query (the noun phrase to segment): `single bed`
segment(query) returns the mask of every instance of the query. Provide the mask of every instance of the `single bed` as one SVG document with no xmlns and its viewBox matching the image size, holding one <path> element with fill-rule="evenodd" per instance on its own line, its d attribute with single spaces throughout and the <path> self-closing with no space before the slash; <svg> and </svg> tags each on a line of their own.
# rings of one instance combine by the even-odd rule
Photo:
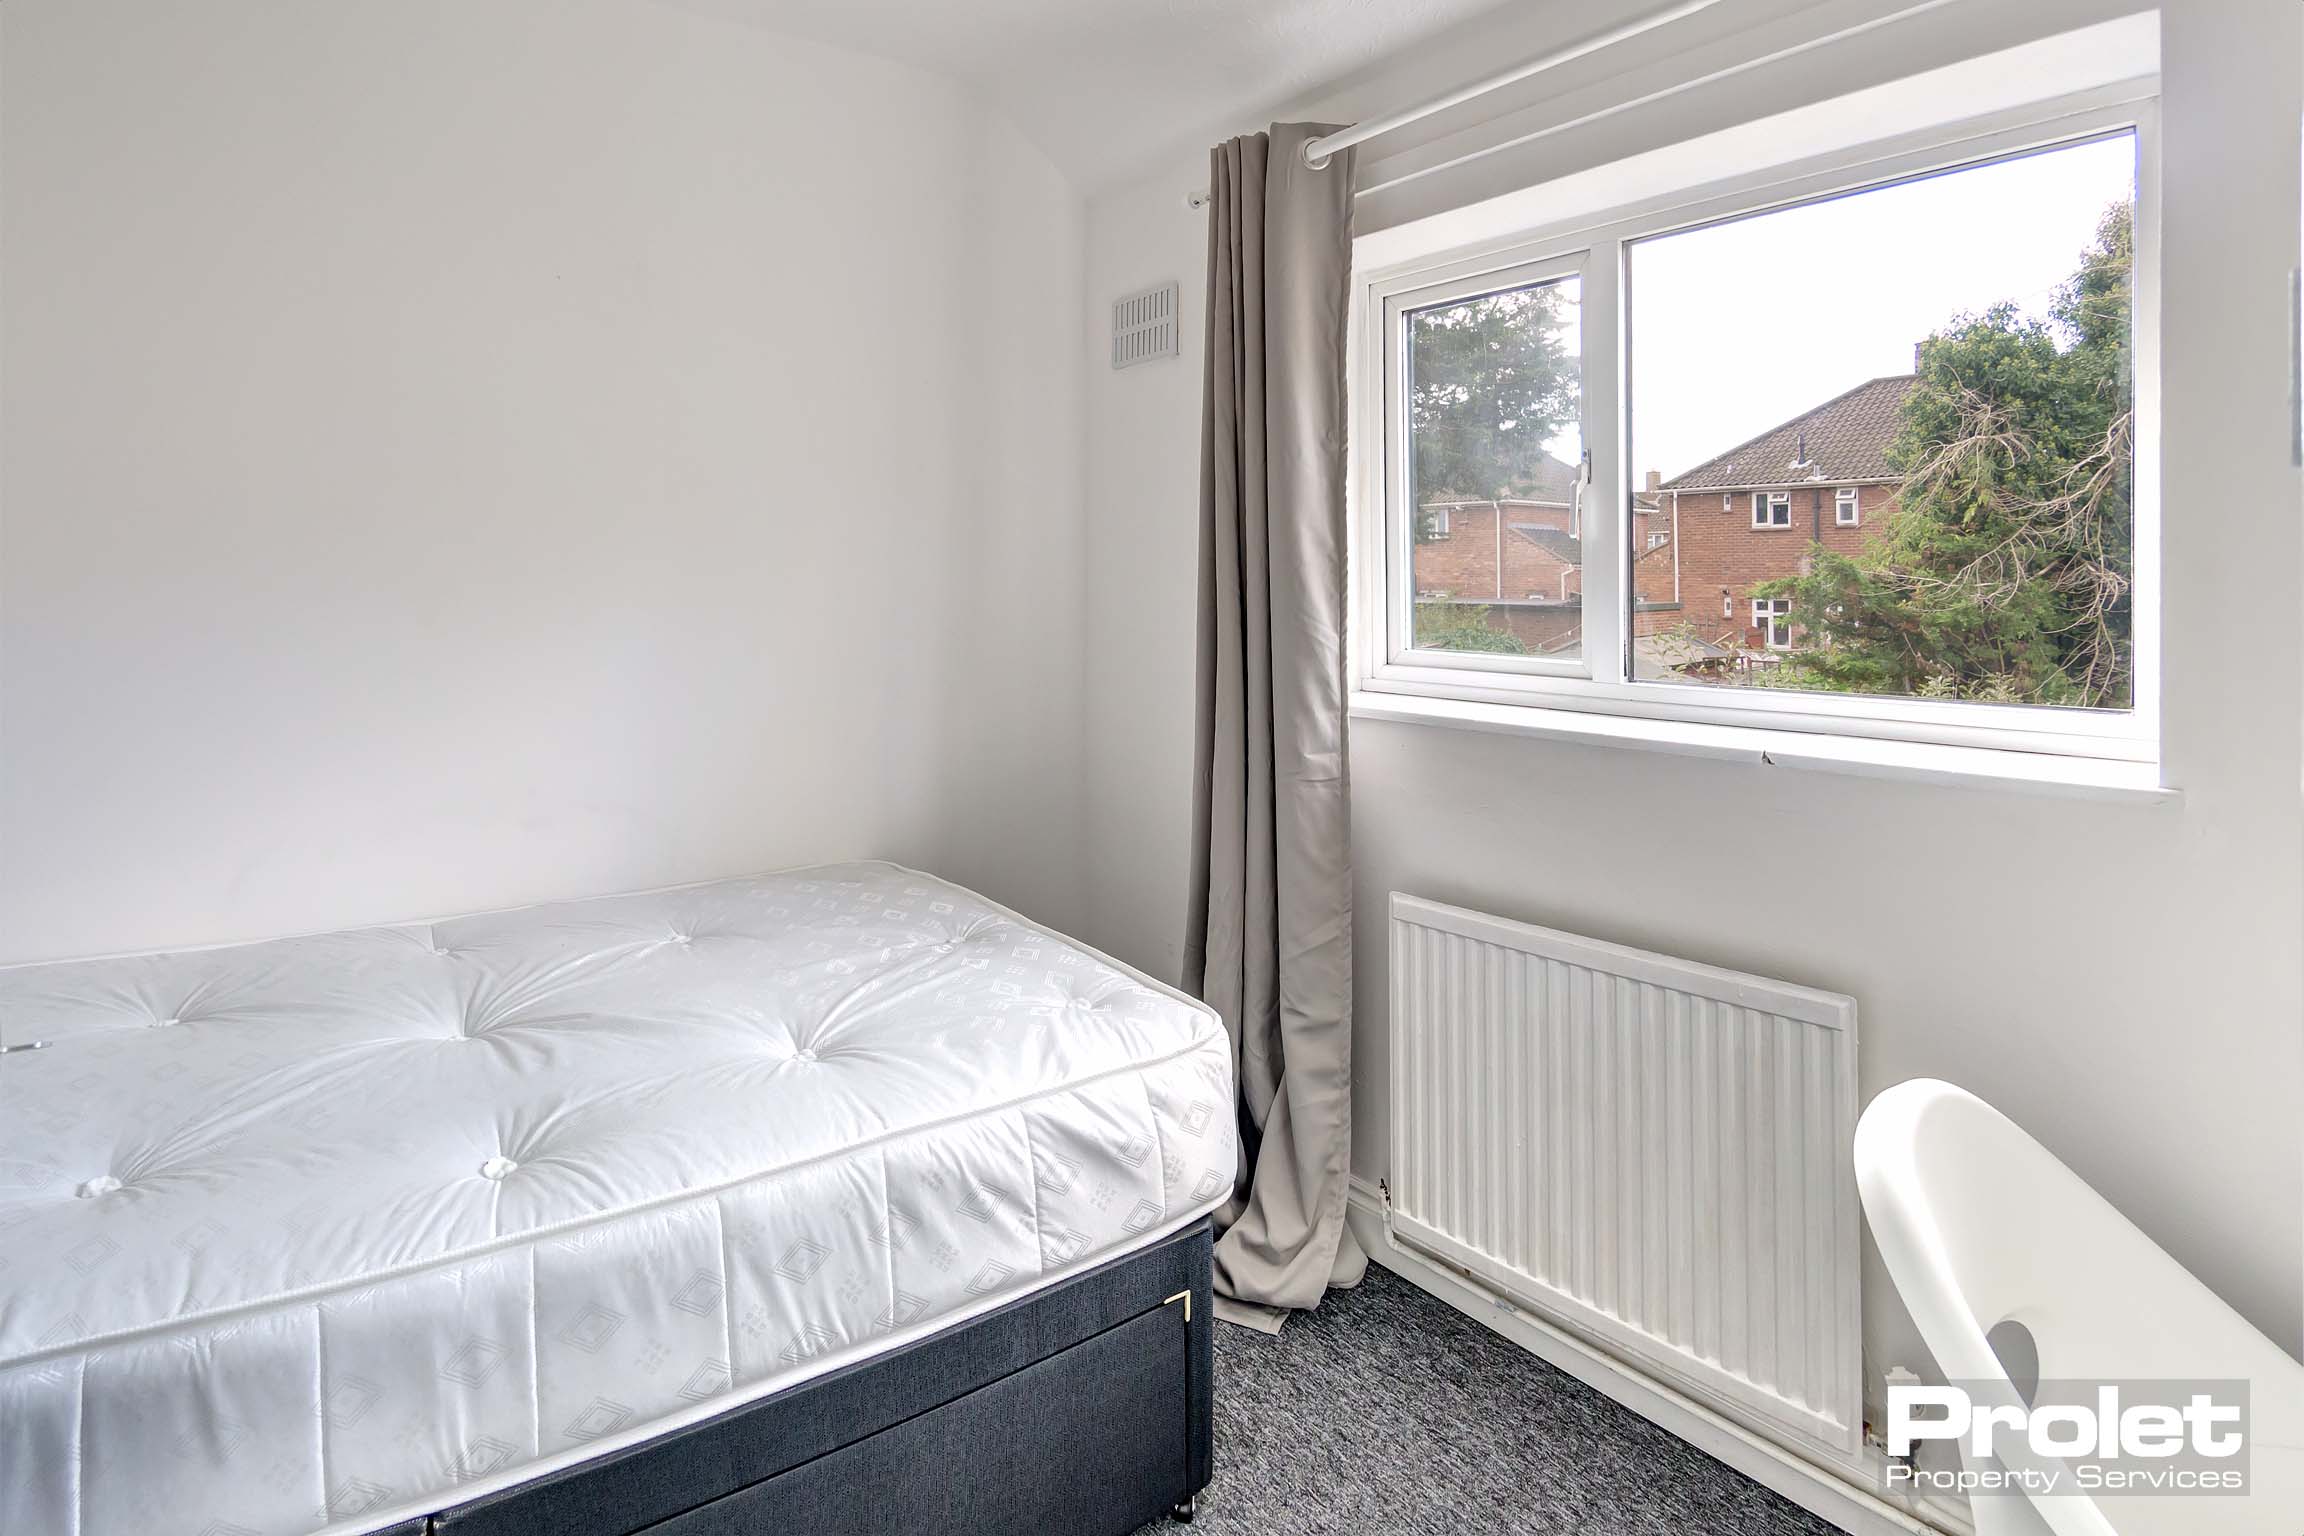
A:
<svg viewBox="0 0 2304 1536">
<path fill-rule="evenodd" d="M 1226 1036 L 1205 1007 L 939 879 L 865 862 L 446 920 L 193 951 L 0 970 L 0 1521 L 8 1536 L 128 1536 L 399 1532 L 1122 1531 L 1192 1497 L 1209 1477 L 1207 1216 L 1229 1193 L 1236 1159 Z"/>
</svg>

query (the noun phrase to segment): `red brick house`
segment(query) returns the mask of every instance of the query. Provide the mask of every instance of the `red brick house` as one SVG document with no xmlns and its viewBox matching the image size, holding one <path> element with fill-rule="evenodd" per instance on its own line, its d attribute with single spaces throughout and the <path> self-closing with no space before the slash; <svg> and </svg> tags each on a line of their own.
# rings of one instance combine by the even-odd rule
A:
<svg viewBox="0 0 2304 1536">
<path fill-rule="evenodd" d="M 1638 637 L 1682 633 L 1709 647 L 1758 653 L 1790 647 L 1795 630 L 1782 601 L 1756 598 L 1753 586 L 1800 573 L 1813 546 L 1854 554 L 1893 505 L 1896 482 L 1886 458 L 1913 375 L 1874 378 L 1665 482 L 1651 476 L 1650 493 L 1659 499 L 1664 540 L 1652 548 L 1635 543 L 1636 568 L 1669 560 L 1677 609 L 1643 603 L 1635 621 Z M 1640 574 L 1641 597 L 1664 585 L 1662 568 Z"/>
<path fill-rule="evenodd" d="M 1765 667 L 1771 651 L 1790 648 L 1796 631 L 1784 600 L 1755 597 L 1753 587 L 1801 572 L 1813 545 L 1854 554 L 1893 503 L 1896 482 L 1886 458 L 1913 375 L 1872 379 L 1667 481 L 1654 471 L 1633 498 L 1631 539 L 1636 669 L 1642 677 L 1664 678 L 1694 658 Z M 1573 466 L 1548 458 L 1515 495 L 1489 501 L 1440 495 L 1423 502 L 1414 556 L 1416 602 L 1484 606 L 1489 626 L 1509 632 L 1536 654 L 1566 649 L 1579 640 L 1583 560 Z"/>
<path fill-rule="evenodd" d="M 1415 597 L 1419 604 L 1453 603 L 1485 606 L 1489 626 L 1513 634 L 1530 652 L 1545 653 L 1573 646 L 1580 637 L 1583 557 L 1579 514 L 1575 499 L 1577 467 L 1547 457 L 1513 495 L 1489 501 L 1441 494 L 1420 504 L 1420 529 L 1414 552 Z M 1642 535 L 1658 520 L 1655 498 L 1645 495 L 1635 498 Z"/>
</svg>

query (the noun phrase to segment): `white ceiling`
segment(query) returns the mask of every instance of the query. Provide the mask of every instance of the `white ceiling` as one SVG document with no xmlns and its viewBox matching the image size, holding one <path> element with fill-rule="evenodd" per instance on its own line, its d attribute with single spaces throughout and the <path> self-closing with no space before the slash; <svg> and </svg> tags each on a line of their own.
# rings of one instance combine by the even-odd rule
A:
<svg viewBox="0 0 2304 1536">
<path fill-rule="evenodd" d="M 1476 14 L 1514 0 L 666 0 L 670 4 L 888 57 L 962 79 L 987 93 L 1084 191 L 1146 168 L 1158 155 L 1260 125 L 1259 116 Z"/>
</svg>

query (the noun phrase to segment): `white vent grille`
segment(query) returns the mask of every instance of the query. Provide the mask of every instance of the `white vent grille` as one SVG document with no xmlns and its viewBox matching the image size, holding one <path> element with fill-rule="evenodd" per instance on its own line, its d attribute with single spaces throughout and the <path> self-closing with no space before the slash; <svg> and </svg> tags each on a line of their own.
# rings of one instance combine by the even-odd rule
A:
<svg viewBox="0 0 2304 1536">
<path fill-rule="evenodd" d="M 1112 368 L 1122 369 L 1159 358 L 1178 356 L 1178 284 L 1171 283 L 1117 299 L 1113 306 L 1112 337 Z"/>
<path fill-rule="evenodd" d="M 1850 1456 L 1860 1437 L 1859 1217 L 1850 1151 L 1856 1109 L 1854 1001 L 1394 894 L 1392 898 L 1392 1101 L 1389 1187 L 1393 1237 L 1449 1263 L 1780 1439 Z"/>
</svg>

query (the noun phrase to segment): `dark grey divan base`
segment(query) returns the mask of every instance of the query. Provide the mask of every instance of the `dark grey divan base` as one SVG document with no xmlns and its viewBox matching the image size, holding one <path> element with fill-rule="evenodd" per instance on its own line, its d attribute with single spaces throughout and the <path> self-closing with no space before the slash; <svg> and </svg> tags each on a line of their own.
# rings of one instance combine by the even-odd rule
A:
<svg viewBox="0 0 2304 1536">
<path fill-rule="evenodd" d="M 1212 1400 L 1211 1232 L 1207 1221 L 945 1332 L 642 1444 L 383 1532 L 380 1536 L 733 1536 L 743 1533 L 807 1533 L 811 1536 L 1120 1536 L 1190 1500 L 1210 1481 Z"/>
</svg>

